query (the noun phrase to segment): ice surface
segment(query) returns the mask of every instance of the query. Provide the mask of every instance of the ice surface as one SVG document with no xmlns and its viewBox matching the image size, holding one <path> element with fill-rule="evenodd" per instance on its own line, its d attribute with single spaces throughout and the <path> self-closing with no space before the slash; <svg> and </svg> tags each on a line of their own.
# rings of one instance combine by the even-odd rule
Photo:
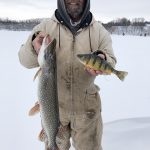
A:
<svg viewBox="0 0 150 150">
<path fill-rule="evenodd" d="M 99 85 L 101 89 L 100 91 L 102 102 L 102 112 L 104 123 L 104 133 L 103 144 L 104 150 L 149 150 L 150 146 L 149 142 L 150 138 L 150 119 L 145 117 L 150 117 L 150 91 L 149 93 L 150 85 L 150 79 L 149 81 L 150 73 L 150 58 L 149 60 L 150 52 L 150 37 L 120 36 L 112 36 L 114 50 L 118 63 L 116 67 L 119 70 L 125 70 L 129 72 L 129 74 L 123 83 L 115 75 L 109 76 L 98 76 L 95 83 Z M 41 128 L 40 121 L 40 116 L 38 115 L 34 117 L 28 117 L 27 113 L 30 107 L 37 101 L 36 90 L 36 82 L 33 82 L 33 77 L 37 69 L 26 69 L 20 65 L 18 58 L 18 52 L 21 44 L 25 42 L 30 32 L 0 31 L 0 46 L 1 44 L 0 53 L 0 67 L 1 71 L 0 78 L 0 131 L 1 134 L 0 139 L 0 146 L 2 150 L 40 150 L 44 149 L 43 143 L 41 143 L 37 140 L 37 136 Z M 136 117 L 141 117 L 138 119 L 125 119 L 128 118 L 134 118 Z M 109 121 L 119 120 L 114 122 Z"/>
</svg>

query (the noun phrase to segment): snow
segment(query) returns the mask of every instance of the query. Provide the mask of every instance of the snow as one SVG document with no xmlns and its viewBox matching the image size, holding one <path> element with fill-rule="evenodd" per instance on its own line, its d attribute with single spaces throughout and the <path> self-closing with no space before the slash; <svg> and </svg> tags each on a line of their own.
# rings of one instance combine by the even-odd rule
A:
<svg viewBox="0 0 150 150">
<path fill-rule="evenodd" d="M 150 85 L 150 79 L 149 81 L 150 73 L 150 66 L 149 68 L 150 61 L 149 56 L 150 50 L 149 52 L 150 46 L 149 47 L 150 37 L 128 36 L 118 36 L 113 35 L 112 38 L 114 51 L 117 58 L 117 62 L 118 62 L 115 69 L 128 71 L 128 73 L 129 73 L 124 82 L 119 81 L 117 77 L 116 76 L 112 76 L 106 77 L 107 76 L 99 77 L 97 78 L 96 83 L 101 86 L 101 91 L 100 91 L 102 99 L 104 120 L 106 122 L 119 119 L 126 118 L 149 116 L 150 116 L 149 104 L 150 102 L 150 91 L 149 93 Z"/>
<path fill-rule="evenodd" d="M 146 117 L 148 118 L 139 118 L 127 119 L 116 121 L 115 121 L 105 124 L 103 142 L 103 149 L 106 150 L 149 150 L 150 148 L 150 117 Z"/>
<path fill-rule="evenodd" d="M 150 138 L 150 91 L 149 93 L 150 86 L 150 82 L 149 78 L 150 74 L 150 66 L 149 68 L 150 61 L 149 57 L 150 51 L 150 37 L 126 36 L 121 36 L 113 35 L 112 38 L 114 51 L 118 61 L 116 69 L 130 72 L 123 83 L 115 75 L 107 76 L 98 76 L 95 82 L 101 88 L 100 92 L 102 101 L 102 112 L 104 124 L 104 129 L 103 144 L 104 150 L 149 150 L 150 146 L 149 142 Z M 18 52 L 21 44 L 25 42 L 30 32 L 6 31 L 0 31 L 1 50 L 0 61 L 1 74 L 0 83 L 0 119 L 1 117 L 0 126 L 0 145 L 1 149 L 6 150 L 12 149 L 13 150 L 25 150 L 33 149 L 39 150 L 44 149 L 44 145 L 36 139 L 41 128 L 39 115 L 32 117 L 28 117 L 28 111 L 33 104 L 37 101 L 36 90 L 36 82 L 33 82 L 33 77 L 37 69 L 27 69 L 21 66 L 18 59 Z M 71 150 L 75 150 L 72 147 Z"/>
</svg>

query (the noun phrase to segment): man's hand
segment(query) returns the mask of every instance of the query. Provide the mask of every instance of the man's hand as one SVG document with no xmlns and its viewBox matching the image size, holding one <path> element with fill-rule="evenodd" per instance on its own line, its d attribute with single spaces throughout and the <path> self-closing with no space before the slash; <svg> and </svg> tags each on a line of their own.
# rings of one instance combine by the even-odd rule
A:
<svg viewBox="0 0 150 150">
<path fill-rule="evenodd" d="M 42 32 L 40 32 L 32 42 L 33 47 L 38 55 L 39 52 L 43 41 L 43 40 L 46 35 L 46 33 Z M 46 40 L 46 44 L 49 44 L 51 41 L 51 39 L 49 35 Z"/>
<path fill-rule="evenodd" d="M 97 71 L 88 67 L 86 67 L 86 69 L 88 72 L 89 73 L 94 76 L 106 74 L 102 71 Z M 101 54 L 97 55 L 103 59 L 105 59 L 105 55 L 103 54 Z"/>
</svg>

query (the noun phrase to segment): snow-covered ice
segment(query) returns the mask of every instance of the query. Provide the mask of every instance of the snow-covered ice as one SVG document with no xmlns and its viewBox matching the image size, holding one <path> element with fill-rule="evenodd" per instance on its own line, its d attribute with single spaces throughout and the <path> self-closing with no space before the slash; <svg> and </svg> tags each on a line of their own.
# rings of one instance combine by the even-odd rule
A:
<svg viewBox="0 0 150 150">
<path fill-rule="evenodd" d="M 149 93 L 150 85 L 150 66 L 149 68 L 150 60 L 149 58 L 150 54 L 150 37 L 122 36 L 113 35 L 112 38 L 114 51 L 118 61 L 116 68 L 119 70 L 124 70 L 129 72 L 129 74 L 123 83 L 115 75 L 109 76 L 98 76 L 95 83 L 99 85 L 101 89 L 100 91 L 102 102 L 102 112 L 104 124 L 104 129 L 103 144 L 104 150 L 149 150 L 150 146 L 149 142 L 150 138 L 150 91 Z M 0 147 L 4 150 L 28 150 L 32 149 L 37 150 L 43 150 L 44 145 L 37 140 L 37 136 L 41 128 L 40 125 L 40 115 L 30 118 L 27 113 L 29 109 L 37 99 L 36 92 L 36 83 L 33 82 L 33 77 L 37 69 L 26 69 L 20 65 L 18 58 L 18 52 L 21 44 L 25 42 L 30 32 L 4 31 L 0 31 L 0 43 L 1 47 L 0 64 L 1 71 L 0 80 L 0 131 L 1 134 L 0 139 Z M 75 150 L 72 147 L 71 150 Z"/>
<path fill-rule="evenodd" d="M 148 118 L 137 118 L 127 119 L 115 121 L 108 123 L 105 124 L 103 140 L 103 149 L 106 150 L 149 150 L 150 148 L 150 117 L 146 117 Z"/>
</svg>

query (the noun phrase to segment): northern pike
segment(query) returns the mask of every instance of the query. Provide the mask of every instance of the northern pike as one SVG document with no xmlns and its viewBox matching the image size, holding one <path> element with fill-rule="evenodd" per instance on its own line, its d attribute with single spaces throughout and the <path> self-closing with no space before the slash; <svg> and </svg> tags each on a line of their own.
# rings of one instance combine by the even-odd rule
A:
<svg viewBox="0 0 150 150">
<path fill-rule="evenodd" d="M 80 62 L 86 66 L 84 67 L 88 67 L 97 71 L 102 71 L 106 74 L 109 74 L 114 73 L 122 82 L 127 75 L 129 73 L 124 71 L 119 71 L 113 68 L 107 61 L 103 59 L 99 56 L 95 54 L 91 53 L 89 54 L 77 54 L 77 58 L 78 57 Z"/>
<path fill-rule="evenodd" d="M 59 113 L 58 104 L 57 85 L 57 77 L 56 54 L 55 50 L 56 46 L 56 39 L 52 40 L 47 46 L 46 41 L 47 35 L 43 40 L 43 41 L 38 57 L 38 62 L 41 70 L 39 75 L 38 76 L 38 98 L 40 107 L 40 111 L 42 126 L 46 135 L 46 141 L 45 141 L 48 150 L 58 150 L 56 143 L 56 136 L 58 131 L 59 123 Z"/>
</svg>

